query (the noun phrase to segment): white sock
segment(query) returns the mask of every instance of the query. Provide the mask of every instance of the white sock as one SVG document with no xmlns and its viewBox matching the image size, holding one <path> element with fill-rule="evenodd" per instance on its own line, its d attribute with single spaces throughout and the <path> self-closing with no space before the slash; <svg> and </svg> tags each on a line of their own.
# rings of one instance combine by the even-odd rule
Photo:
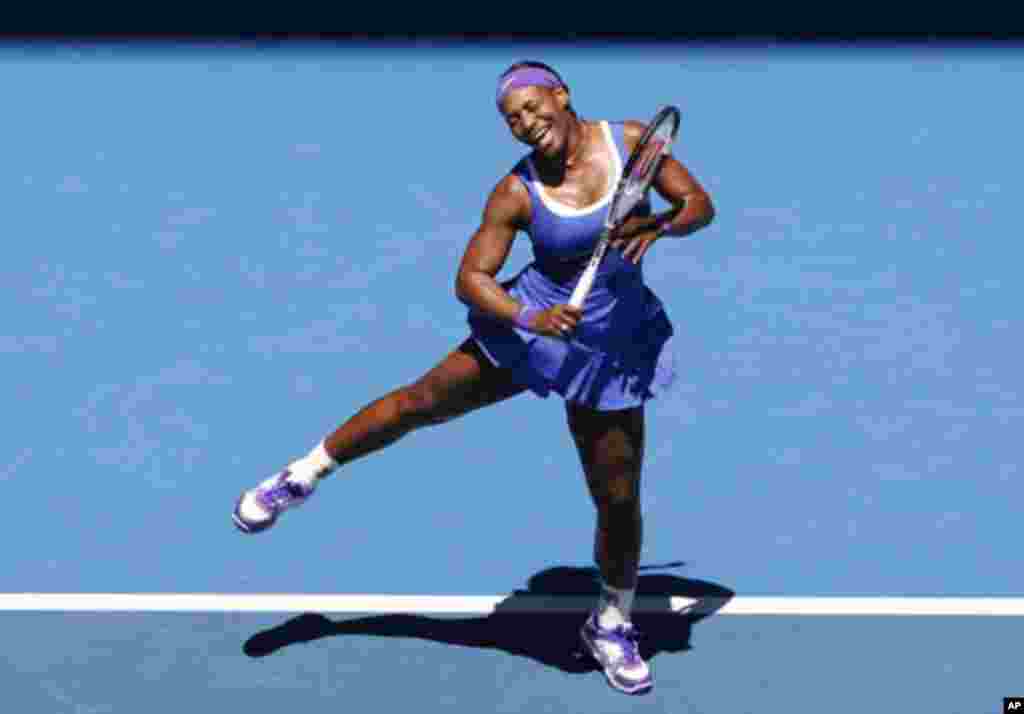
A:
<svg viewBox="0 0 1024 714">
<path fill-rule="evenodd" d="M 631 612 L 636 589 L 617 589 L 603 582 L 598 604 L 598 625 L 603 628 L 608 629 L 627 624 L 631 622 Z"/>
<path fill-rule="evenodd" d="M 338 467 L 338 463 L 328 454 L 322 440 L 308 455 L 291 463 L 288 467 L 291 480 L 298 481 L 314 488 L 318 481 L 329 474 Z"/>
</svg>

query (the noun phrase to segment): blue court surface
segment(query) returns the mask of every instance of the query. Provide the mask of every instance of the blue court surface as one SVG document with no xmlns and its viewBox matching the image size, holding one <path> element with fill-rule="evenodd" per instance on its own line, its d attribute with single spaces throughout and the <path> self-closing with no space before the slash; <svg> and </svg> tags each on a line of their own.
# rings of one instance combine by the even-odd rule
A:
<svg viewBox="0 0 1024 714">
<path fill-rule="evenodd" d="M 1024 637 L 1024 582 L 1019 543 L 1024 380 L 1021 375 L 1020 127 L 1024 48 L 1001 46 L 556 45 L 7 45 L 0 46 L 0 79 L 5 87 L 4 260 L 0 262 L 0 332 L 5 554 L 0 580 L 4 700 L 25 714 L 215 711 L 716 712 L 1001 712 L 1003 697 L 1024 694 L 1018 654 Z M 714 225 L 684 240 L 658 242 L 643 269 L 676 326 L 677 385 L 647 408 L 641 628 L 656 684 L 647 697 L 617 694 L 578 650 L 578 629 L 596 590 L 590 559 L 594 516 L 559 398 L 522 397 L 420 432 L 333 475 L 309 502 L 265 534 L 242 536 L 229 518 L 236 496 L 300 455 L 360 407 L 428 370 L 466 337 L 465 308 L 454 296 L 454 273 L 491 188 L 522 154 L 493 107 L 495 79 L 510 62 L 531 57 L 553 64 L 569 83 L 574 108 L 586 119 L 646 119 L 664 102 L 679 105 L 684 118 L 675 154 L 707 188 L 718 210 Z M 511 276 L 531 259 L 527 238 L 519 239 L 503 274 Z"/>
</svg>

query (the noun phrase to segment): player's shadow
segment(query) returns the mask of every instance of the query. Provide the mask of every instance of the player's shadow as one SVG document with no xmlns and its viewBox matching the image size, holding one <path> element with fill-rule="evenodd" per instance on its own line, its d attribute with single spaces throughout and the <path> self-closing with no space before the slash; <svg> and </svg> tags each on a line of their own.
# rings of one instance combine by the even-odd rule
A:
<svg viewBox="0 0 1024 714">
<path fill-rule="evenodd" d="M 263 657 L 291 645 L 328 637 L 363 636 L 414 638 L 459 646 L 501 650 L 510 654 L 526 657 L 568 673 L 590 672 L 598 667 L 580 645 L 579 630 L 597 596 L 599 588 L 595 568 L 558 566 L 542 571 L 529 578 L 527 590 L 518 590 L 500 602 L 490 615 L 470 618 L 436 617 L 407 614 L 390 614 L 335 621 L 321 614 L 305 613 L 254 635 L 245 642 L 243 650 L 249 657 Z M 646 660 L 664 652 L 680 652 L 690 649 L 691 630 L 694 624 L 718 610 L 735 595 L 730 589 L 709 582 L 687 579 L 668 574 L 644 574 L 659 565 L 642 569 L 638 584 L 633 623 L 641 633 L 640 650 Z"/>
</svg>

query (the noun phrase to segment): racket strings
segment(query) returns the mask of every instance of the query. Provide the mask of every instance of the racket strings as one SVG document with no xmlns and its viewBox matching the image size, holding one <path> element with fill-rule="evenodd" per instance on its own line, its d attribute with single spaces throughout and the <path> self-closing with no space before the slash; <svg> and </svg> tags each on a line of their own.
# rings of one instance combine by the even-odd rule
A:
<svg viewBox="0 0 1024 714">
<path fill-rule="evenodd" d="M 671 143 L 678 125 L 678 116 L 676 112 L 665 112 L 661 118 L 647 130 L 627 163 L 622 189 L 615 196 L 610 207 L 609 218 L 612 223 L 617 223 L 625 219 L 646 196 L 646 192 L 656 175 L 667 146 Z"/>
<path fill-rule="evenodd" d="M 651 178 L 654 168 L 658 162 L 666 143 L 662 138 L 655 137 L 644 150 L 635 166 L 629 176 L 629 180 L 637 184 L 642 185 Z"/>
<path fill-rule="evenodd" d="M 647 191 L 657 174 L 662 158 L 668 154 L 668 148 L 675 139 L 680 123 L 680 112 L 675 106 L 665 106 L 658 112 L 629 156 L 608 209 L 605 222 L 605 228 L 593 252 L 592 258 L 578 280 L 570 299 L 570 305 L 581 307 L 595 280 L 598 266 L 605 253 L 612 234 L 617 227 L 621 226 L 634 210 L 647 202 Z"/>
</svg>

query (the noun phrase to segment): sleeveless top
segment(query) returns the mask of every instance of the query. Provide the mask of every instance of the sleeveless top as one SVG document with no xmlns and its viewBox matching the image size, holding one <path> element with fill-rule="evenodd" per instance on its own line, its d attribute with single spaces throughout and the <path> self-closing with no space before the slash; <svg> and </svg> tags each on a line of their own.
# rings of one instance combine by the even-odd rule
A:
<svg viewBox="0 0 1024 714">
<path fill-rule="evenodd" d="M 675 374 L 666 345 L 674 331 L 661 301 L 644 283 L 642 265 L 623 258 L 617 249 L 607 250 L 583 308 L 583 318 L 569 339 L 542 336 L 496 319 L 470 307 L 468 318 L 475 339 L 494 364 L 511 369 L 517 379 L 541 397 L 553 390 L 569 400 L 601 410 L 633 407 L 667 388 Z M 532 243 L 534 261 L 501 286 L 522 304 L 543 309 L 567 303 L 603 229 L 610 201 L 628 152 L 625 147 L 622 123 L 600 122 L 604 142 L 612 149 L 613 165 L 607 189 L 599 202 L 580 209 L 559 203 L 547 194 L 528 155 L 518 162 L 511 172 L 525 184 L 531 200 L 531 221 L 525 229 Z M 650 215 L 649 201 L 635 208 L 634 214 Z"/>
</svg>

